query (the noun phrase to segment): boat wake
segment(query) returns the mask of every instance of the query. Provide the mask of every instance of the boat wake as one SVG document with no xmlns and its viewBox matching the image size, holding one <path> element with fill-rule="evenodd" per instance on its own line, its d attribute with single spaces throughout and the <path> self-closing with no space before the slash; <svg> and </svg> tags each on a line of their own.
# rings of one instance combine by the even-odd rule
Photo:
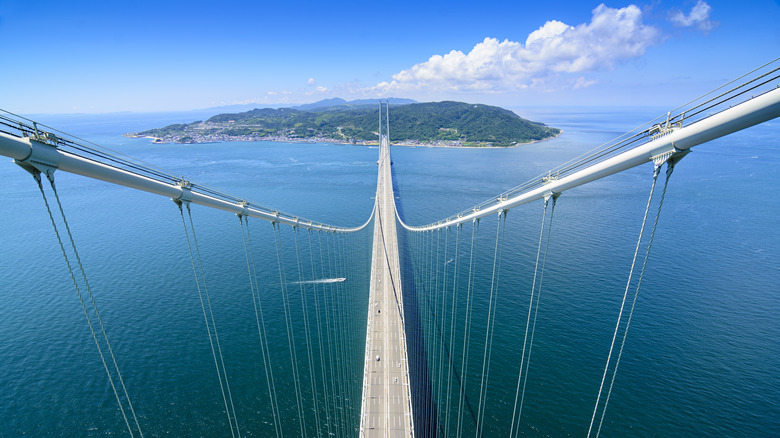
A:
<svg viewBox="0 0 780 438">
<path fill-rule="evenodd" d="M 339 278 L 320 279 L 316 280 L 301 281 L 291 282 L 291 284 L 321 284 L 332 283 L 343 282 L 347 279 L 343 277 Z"/>
</svg>

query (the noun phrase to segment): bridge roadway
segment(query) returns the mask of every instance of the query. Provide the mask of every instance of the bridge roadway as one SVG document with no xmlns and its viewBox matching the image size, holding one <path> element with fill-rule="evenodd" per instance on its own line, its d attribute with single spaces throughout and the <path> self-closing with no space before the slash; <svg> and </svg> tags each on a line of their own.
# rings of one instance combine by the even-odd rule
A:
<svg viewBox="0 0 780 438">
<path fill-rule="evenodd" d="M 401 290 L 399 256 L 396 228 L 396 216 L 391 171 L 391 162 L 387 137 L 381 137 L 376 202 L 377 209 L 375 219 L 365 360 L 360 432 L 360 437 L 410 437 L 414 435 L 412 417 L 406 342 L 404 328 L 403 305 Z"/>
</svg>

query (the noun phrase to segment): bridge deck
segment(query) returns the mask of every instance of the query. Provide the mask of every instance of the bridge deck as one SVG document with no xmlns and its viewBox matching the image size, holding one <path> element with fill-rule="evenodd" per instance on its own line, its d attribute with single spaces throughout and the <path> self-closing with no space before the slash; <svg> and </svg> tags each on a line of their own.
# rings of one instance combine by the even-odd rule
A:
<svg viewBox="0 0 780 438">
<path fill-rule="evenodd" d="M 377 190 L 377 207 L 374 234 L 366 346 L 360 435 L 366 437 L 413 437 L 413 432 L 406 344 L 404 325 L 394 198 L 391 173 L 391 163 L 387 138 L 383 137 L 380 146 L 380 153 Z"/>
</svg>

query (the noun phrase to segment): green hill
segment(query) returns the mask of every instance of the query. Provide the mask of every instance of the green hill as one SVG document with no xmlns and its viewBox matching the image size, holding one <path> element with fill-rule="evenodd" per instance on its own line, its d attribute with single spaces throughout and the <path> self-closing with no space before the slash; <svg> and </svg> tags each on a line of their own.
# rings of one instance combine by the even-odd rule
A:
<svg viewBox="0 0 780 438">
<path fill-rule="evenodd" d="M 277 109 L 263 108 L 240 113 L 216 115 L 205 121 L 199 121 L 188 124 L 178 124 L 128 135 L 135 137 L 155 137 L 160 142 L 197 143 L 201 142 L 270 140 L 283 141 L 323 141 L 356 143 L 377 142 L 378 106 L 364 105 L 338 105 L 308 110 L 285 108 Z M 541 140 L 559 135 L 560 130 L 521 118 L 511 111 L 492 106 L 445 101 L 432 103 L 419 103 L 390 106 L 390 141 L 396 143 L 477 146 L 507 146 Z"/>
</svg>

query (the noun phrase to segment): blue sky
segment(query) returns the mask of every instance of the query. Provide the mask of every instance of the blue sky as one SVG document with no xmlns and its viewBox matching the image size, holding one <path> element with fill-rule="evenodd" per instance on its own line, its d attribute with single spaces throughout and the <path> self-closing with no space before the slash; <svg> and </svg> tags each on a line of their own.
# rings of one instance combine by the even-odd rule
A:
<svg viewBox="0 0 780 438">
<path fill-rule="evenodd" d="M 505 106 L 610 105 L 676 106 L 780 55 L 780 3 L 776 0 L 721 1 L 717 0 L 652 0 L 648 3 L 581 1 L 532 2 L 512 1 L 385 2 L 231 1 L 66 1 L 0 0 L 0 108 L 17 113 L 52 113 L 186 110 L 233 104 L 305 103 L 332 97 L 355 98 L 407 97 L 422 101 L 456 100 Z"/>
</svg>

